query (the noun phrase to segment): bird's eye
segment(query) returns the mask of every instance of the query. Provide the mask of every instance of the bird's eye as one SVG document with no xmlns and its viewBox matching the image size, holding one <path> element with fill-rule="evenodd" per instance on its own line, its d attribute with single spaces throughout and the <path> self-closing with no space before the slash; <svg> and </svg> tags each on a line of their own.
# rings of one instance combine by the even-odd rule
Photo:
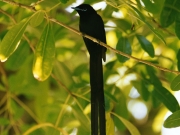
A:
<svg viewBox="0 0 180 135">
<path fill-rule="evenodd" d="M 85 9 L 82 9 L 82 11 L 87 11 L 86 7 Z"/>
</svg>

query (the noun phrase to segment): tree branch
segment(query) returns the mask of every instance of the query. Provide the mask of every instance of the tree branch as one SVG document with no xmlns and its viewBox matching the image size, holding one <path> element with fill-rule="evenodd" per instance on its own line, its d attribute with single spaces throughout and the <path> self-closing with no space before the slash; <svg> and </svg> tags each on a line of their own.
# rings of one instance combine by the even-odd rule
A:
<svg viewBox="0 0 180 135">
<path fill-rule="evenodd" d="M 104 43 L 95 38 L 88 35 L 84 34 L 77 30 L 71 27 L 66 25 L 59 21 L 53 18 L 50 17 L 46 18 L 45 16 L 45 18 L 50 20 L 50 21 L 62 26 L 67 29 L 79 35 L 89 39 L 107 48 L 116 53 L 128 58 L 136 60 L 138 62 L 148 65 L 163 71 L 169 72 L 175 74 L 180 74 L 180 72 L 178 71 L 171 70 L 157 65 L 147 61 L 143 60 L 140 59 L 133 56 L 127 54 L 115 49 Z M 34 12 L 36 12 L 36 10 L 34 6 L 29 6 L 22 4 L 12 1 L 6 0 L 0 0 L 3 2 L 13 5 L 24 8 L 30 10 Z"/>
</svg>

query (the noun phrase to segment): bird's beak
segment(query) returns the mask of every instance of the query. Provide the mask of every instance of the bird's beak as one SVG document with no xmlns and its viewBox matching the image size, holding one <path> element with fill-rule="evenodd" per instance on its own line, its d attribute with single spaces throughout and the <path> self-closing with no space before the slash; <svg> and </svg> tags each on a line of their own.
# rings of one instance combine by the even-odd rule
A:
<svg viewBox="0 0 180 135">
<path fill-rule="evenodd" d="M 87 11 L 87 9 L 83 9 L 76 7 L 70 7 L 73 9 L 77 11 Z"/>
<path fill-rule="evenodd" d="M 79 8 L 75 7 L 70 7 L 75 10 L 81 10 Z"/>
</svg>

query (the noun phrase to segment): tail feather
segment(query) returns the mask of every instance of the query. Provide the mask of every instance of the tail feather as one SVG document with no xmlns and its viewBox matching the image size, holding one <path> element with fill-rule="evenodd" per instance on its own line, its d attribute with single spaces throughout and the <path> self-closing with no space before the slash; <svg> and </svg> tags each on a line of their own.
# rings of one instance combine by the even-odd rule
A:
<svg viewBox="0 0 180 135">
<path fill-rule="evenodd" d="M 100 130 L 100 135 L 106 135 L 106 130 L 105 132 L 106 126 L 105 113 L 104 100 L 104 96 L 103 81 L 103 77 L 102 60 L 102 56 L 98 55 L 99 56 L 93 56 L 95 55 L 91 56 L 90 57 L 90 75 L 91 93 L 91 128 L 93 135 L 98 135 L 98 124 L 99 122 Z M 99 115 L 99 120 L 98 118 Z"/>
</svg>

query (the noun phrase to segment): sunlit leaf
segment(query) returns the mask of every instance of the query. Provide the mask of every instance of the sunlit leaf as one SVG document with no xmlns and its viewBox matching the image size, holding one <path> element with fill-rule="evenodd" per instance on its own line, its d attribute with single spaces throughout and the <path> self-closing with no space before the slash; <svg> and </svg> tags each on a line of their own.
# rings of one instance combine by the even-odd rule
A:
<svg viewBox="0 0 180 135">
<path fill-rule="evenodd" d="M 115 128 L 113 120 L 112 121 L 111 114 L 110 113 L 106 113 L 106 134 L 109 135 L 114 135 L 115 133 L 114 127 Z"/>
<path fill-rule="evenodd" d="M 2 62 L 6 61 L 11 54 L 16 50 L 19 44 L 23 34 L 26 28 L 29 21 L 29 20 L 25 21 L 22 21 L 16 25 L 11 28 L 4 37 L 1 43 L 0 44 L 0 61 Z"/>
<path fill-rule="evenodd" d="M 171 83 L 171 86 L 170 86 L 172 90 L 176 91 L 180 90 L 180 75 L 179 75 L 175 77 Z"/>
<path fill-rule="evenodd" d="M 49 22 L 45 27 L 43 31 L 40 39 L 36 47 L 35 55 L 34 59 L 33 68 L 33 74 L 35 78 L 41 81 L 43 81 L 47 79 L 51 73 L 53 66 L 55 55 L 55 45 L 53 33 L 51 24 Z"/>
<path fill-rule="evenodd" d="M 35 12 L 32 16 L 32 17 L 30 21 L 30 25 L 34 27 L 35 27 L 41 24 L 44 18 L 44 12 L 42 11 L 37 11 L 39 12 Z"/>
<path fill-rule="evenodd" d="M 148 41 L 144 36 L 140 35 L 136 35 L 136 36 L 138 40 L 141 45 L 142 48 L 152 57 L 154 57 L 154 48 L 151 42 Z"/>
<path fill-rule="evenodd" d="M 121 39 L 120 37 L 116 46 L 116 49 L 125 53 L 131 55 L 132 52 L 130 43 L 129 42 L 127 38 L 121 37 Z M 127 58 L 121 55 L 117 55 L 118 60 L 123 63 L 127 61 L 129 58 Z"/>
<path fill-rule="evenodd" d="M 177 111 L 172 114 L 166 119 L 164 123 L 164 127 L 168 128 L 179 127 L 180 125 L 180 110 Z"/>
<path fill-rule="evenodd" d="M 175 24 L 175 32 L 178 38 L 180 39 L 180 13 L 178 13 L 176 17 Z"/>
<path fill-rule="evenodd" d="M 128 121 L 122 117 L 114 113 L 111 113 L 119 119 L 119 120 L 123 122 L 123 123 L 129 131 L 131 134 L 132 135 L 141 135 L 137 128 L 132 124 Z"/>
</svg>

